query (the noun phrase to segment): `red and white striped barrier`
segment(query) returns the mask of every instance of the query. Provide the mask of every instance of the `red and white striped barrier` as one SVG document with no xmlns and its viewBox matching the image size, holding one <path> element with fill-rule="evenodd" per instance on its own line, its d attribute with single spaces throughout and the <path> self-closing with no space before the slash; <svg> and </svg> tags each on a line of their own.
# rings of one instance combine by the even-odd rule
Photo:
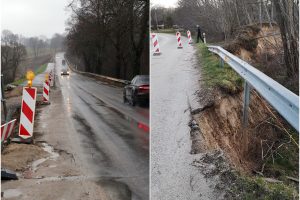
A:
<svg viewBox="0 0 300 200">
<path fill-rule="evenodd" d="M 157 34 L 153 33 L 152 32 L 151 37 L 154 49 L 154 51 L 153 55 L 160 55 L 161 54 L 158 41 L 158 37 Z"/>
<path fill-rule="evenodd" d="M 15 125 L 16 119 L 15 119 L 11 121 L 7 123 L 6 123 L 3 125 L 1 125 L 1 143 L 2 143 L 10 137 L 12 132 Z"/>
<path fill-rule="evenodd" d="M 43 84 L 43 102 L 45 103 L 49 103 L 50 101 L 49 102 L 49 97 L 50 89 L 49 82 L 50 81 L 46 80 L 45 81 Z"/>
<path fill-rule="evenodd" d="M 176 32 L 177 40 L 177 46 L 178 44 L 177 48 L 183 48 L 181 40 L 181 36 L 180 32 Z"/>
<path fill-rule="evenodd" d="M 194 43 L 192 42 L 191 33 L 189 30 L 187 30 L 188 42 L 190 44 Z"/>
<path fill-rule="evenodd" d="M 35 112 L 36 100 L 37 92 L 37 88 L 33 87 L 29 88 L 30 87 L 24 87 L 23 89 L 23 93 L 21 111 L 20 121 L 19 132 L 19 136 L 24 139 L 26 139 L 32 137 L 33 133 L 34 122 Z"/>
</svg>

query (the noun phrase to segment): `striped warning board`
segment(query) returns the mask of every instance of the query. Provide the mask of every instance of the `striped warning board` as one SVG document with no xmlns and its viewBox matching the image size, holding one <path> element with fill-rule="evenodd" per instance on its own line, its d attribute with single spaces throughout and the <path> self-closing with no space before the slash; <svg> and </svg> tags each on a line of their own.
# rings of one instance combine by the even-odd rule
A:
<svg viewBox="0 0 300 200">
<path fill-rule="evenodd" d="M 152 32 L 151 37 L 154 49 L 154 51 L 153 55 L 160 55 L 161 54 L 159 46 L 157 34 L 153 33 Z"/>
<path fill-rule="evenodd" d="M 43 84 L 43 102 L 49 102 L 49 94 L 50 92 L 49 81 L 46 80 Z"/>
<path fill-rule="evenodd" d="M 35 112 L 36 100 L 37 92 L 37 88 L 33 87 L 29 88 L 30 87 L 24 87 L 23 90 L 22 104 L 21 109 L 21 113 L 19 131 L 19 136 L 24 139 L 26 139 L 32 137 L 33 133 L 34 120 Z"/>
<path fill-rule="evenodd" d="M 176 32 L 177 42 L 177 48 L 183 48 L 181 40 L 181 33 L 180 32 Z"/>
<path fill-rule="evenodd" d="M 188 43 L 191 44 L 192 44 L 192 40 L 191 33 L 188 29 L 187 33 L 188 39 Z"/>
<path fill-rule="evenodd" d="M 7 123 L 6 123 L 3 125 L 1 125 L 1 143 L 2 143 L 10 137 L 12 132 L 15 125 L 16 119 L 15 119 L 11 121 Z"/>
</svg>

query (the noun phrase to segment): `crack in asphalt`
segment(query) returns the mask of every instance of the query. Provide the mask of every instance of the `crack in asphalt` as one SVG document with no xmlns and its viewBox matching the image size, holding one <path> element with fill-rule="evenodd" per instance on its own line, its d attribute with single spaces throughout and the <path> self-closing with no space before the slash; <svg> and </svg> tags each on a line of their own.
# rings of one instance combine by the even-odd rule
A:
<svg viewBox="0 0 300 200">
<path fill-rule="evenodd" d="M 80 127 L 85 127 L 81 129 L 77 129 L 78 132 L 83 133 L 82 135 L 85 136 L 86 142 L 87 145 L 95 150 L 101 154 L 99 155 L 98 153 L 97 156 L 98 157 L 102 156 L 99 159 L 100 161 L 105 163 L 109 167 L 111 167 L 111 161 L 108 155 L 100 148 L 96 142 L 96 141 L 98 142 L 96 135 L 93 130 L 92 128 L 85 119 L 81 117 L 77 114 L 75 114 L 72 116 L 74 120 L 80 124 Z M 89 133 L 91 134 L 86 134 Z"/>
</svg>

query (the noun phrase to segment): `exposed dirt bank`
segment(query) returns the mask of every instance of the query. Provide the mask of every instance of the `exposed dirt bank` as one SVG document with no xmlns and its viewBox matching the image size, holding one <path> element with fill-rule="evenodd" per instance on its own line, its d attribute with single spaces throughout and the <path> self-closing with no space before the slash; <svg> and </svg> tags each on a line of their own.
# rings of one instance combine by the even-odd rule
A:
<svg viewBox="0 0 300 200">
<path fill-rule="evenodd" d="M 235 33 L 236 36 L 234 40 L 226 43 L 223 47 L 230 52 L 236 55 L 242 59 L 246 61 L 261 71 L 272 78 L 292 91 L 297 94 L 299 93 L 299 83 L 298 76 L 292 77 L 287 77 L 286 72 L 287 68 L 284 63 L 283 45 L 281 38 L 280 31 L 276 24 L 273 24 L 271 28 L 268 23 L 264 23 L 261 28 L 258 24 L 256 24 L 240 27 Z"/>
<path fill-rule="evenodd" d="M 49 154 L 45 151 L 39 146 L 27 144 L 18 144 L 12 143 L 6 147 L 2 153 L 1 157 L 1 161 L 2 167 L 9 168 L 7 169 L 18 171 L 23 171 L 28 168 L 28 165 L 32 162 L 41 158 L 45 157 Z"/>
<path fill-rule="evenodd" d="M 210 154 L 216 150 L 224 152 L 224 160 L 232 167 L 227 167 L 222 170 L 214 169 L 221 164 L 217 160 L 214 166 L 210 165 L 202 169 L 201 172 L 209 175 L 213 174 L 221 178 L 225 174 L 225 178 L 218 187 L 229 181 L 227 175 L 236 182 L 238 182 L 235 189 L 241 190 L 241 187 L 247 187 L 249 183 L 252 186 L 257 184 L 254 177 L 259 176 L 273 179 L 277 182 L 284 183 L 284 187 L 289 186 L 295 189 L 283 189 L 286 195 L 293 195 L 296 190 L 297 183 L 289 179 L 290 176 L 298 179 L 299 175 L 298 168 L 298 146 L 294 143 L 297 143 L 298 139 L 292 128 L 282 120 L 271 107 L 254 91 L 251 92 L 248 126 L 244 127 L 242 123 L 243 93 L 233 94 L 228 94 L 219 90 L 213 90 L 214 95 L 210 95 L 208 101 L 206 96 L 207 91 L 204 90 L 198 93 L 200 99 L 206 99 L 204 102 L 208 102 L 198 114 L 193 115 L 195 120 L 195 124 L 199 125 L 199 129 L 191 127 L 192 151 L 190 152 L 194 154 L 201 153 Z M 237 174 L 253 177 L 254 179 L 241 178 Z M 224 191 L 231 191 L 234 189 L 229 187 Z M 266 195 L 273 195 L 273 192 L 266 192 Z M 241 193 L 250 191 L 242 189 Z M 231 195 L 232 192 L 226 193 L 226 195 Z M 265 188 L 265 183 L 260 186 Z M 232 168 L 235 172 L 232 175 Z M 197 165 L 197 161 L 195 161 L 194 165 Z M 292 140 L 288 134 L 291 134 Z M 203 166 L 203 160 L 200 160 L 201 162 Z"/>
</svg>

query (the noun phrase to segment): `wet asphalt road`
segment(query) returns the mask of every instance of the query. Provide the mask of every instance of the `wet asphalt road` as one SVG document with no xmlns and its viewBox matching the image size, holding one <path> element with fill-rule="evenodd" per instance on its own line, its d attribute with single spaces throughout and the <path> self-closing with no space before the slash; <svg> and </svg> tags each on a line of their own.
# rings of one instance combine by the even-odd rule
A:
<svg viewBox="0 0 300 200">
<path fill-rule="evenodd" d="M 162 55 L 151 57 L 151 86 L 152 90 L 151 95 L 151 200 L 171 200 L 175 199 L 184 200 L 214 199 L 212 190 L 208 182 L 195 167 L 191 166 L 192 161 L 201 155 L 190 155 L 191 145 L 188 123 L 191 118 L 189 108 L 189 104 L 197 105 L 197 98 L 194 93 L 199 89 L 199 84 L 200 74 L 194 47 L 188 45 L 187 38 L 183 37 L 183 49 L 177 49 L 177 41 L 175 35 L 165 34 L 157 34 Z"/>
<path fill-rule="evenodd" d="M 141 128 L 138 123 L 149 125 L 149 109 L 137 106 L 133 107 L 122 103 L 122 88 L 110 86 L 94 79 L 70 71 L 70 76 L 60 76 L 62 65 L 63 53 L 58 53 L 55 58 L 56 64 L 56 72 L 63 98 L 67 117 L 74 131 L 73 137 L 76 137 L 79 145 L 77 149 L 79 153 L 82 164 L 88 176 L 99 177 L 98 182 L 102 187 L 112 191 L 105 191 L 116 195 L 126 199 L 148 199 L 149 193 L 149 133 Z"/>
</svg>

